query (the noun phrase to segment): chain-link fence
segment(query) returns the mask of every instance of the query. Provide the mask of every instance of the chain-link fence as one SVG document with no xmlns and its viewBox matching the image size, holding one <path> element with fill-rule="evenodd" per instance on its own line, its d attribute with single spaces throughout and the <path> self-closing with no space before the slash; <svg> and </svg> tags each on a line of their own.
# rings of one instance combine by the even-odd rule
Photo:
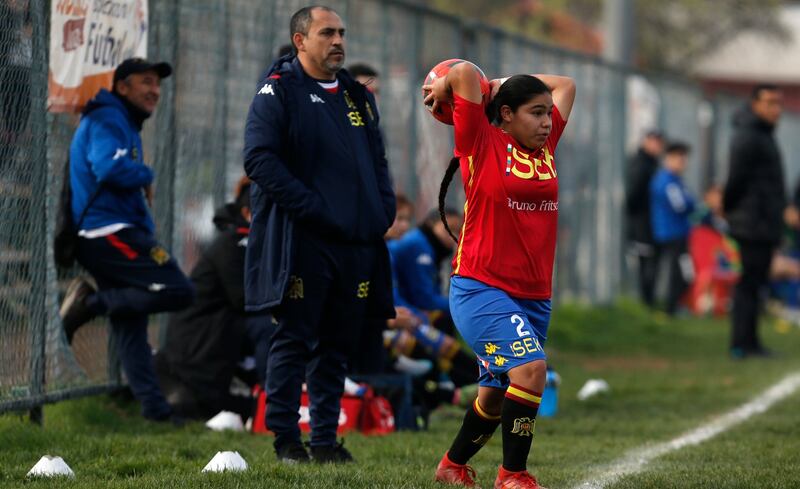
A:
<svg viewBox="0 0 800 489">
<path fill-rule="evenodd" d="M 452 131 L 430 118 L 421 104 L 420 85 L 427 71 L 441 59 L 465 57 L 479 64 L 490 77 L 526 72 L 562 73 L 576 78 L 579 93 L 557 156 L 560 181 L 560 216 L 556 279 L 556 299 L 604 303 L 626 289 L 622 211 L 625 157 L 645 128 L 658 126 L 693 146 L 688 181 L 696 192 L 725 177 L 731 117 L 743 101 L 725 97 L 707 99 L 697 85 L 670 77 L 638 74 L 593 58 L 538 44 L 487 26 L 470 23 L 397 0 L 332 0 L 327 4 L 338 10 L 347 23 L 348 61 L 372 64 L 381 74 L 380 116 L 396 188 L 414 201 L 420 216 L 434 206 L 442 173 L 452 151 Z M 67 346 L 56 311 L 66 282 L 78 271 L 56 273 L 50 249 L 58 190 L 77 115 L 46 113 L 49 0 L 6 0 L 0 8 L 0 97 L 3 101 L 0 131 L 0 411 L 28 408 L 67 397 L 105 390 L 120 383 L 104 321 L 98 320 L 79 331 L 72 346 Z M 162 84 L 162 97 L 156 115 L 144 125 L 145 158 L 156 170 L 155 216 L 159 237 L 187 271 L 195 264 L 200 246 L 213 235 L 212 211 L 229 197 L 242 171 L 243 126 L 260 74 L 287 41 L 290 15 L 306 3 L 296 0 L 150 0 L 150 58 L 171 61 L 176 73 Z M 788 178 L 792 183 L 800 172 L 800 115 L 786 114 L 778 131 Z M 150 340 L 158 344 L 161 321 L 154 321 Z M 450 199 L 457 205 L 464 195 L 453 187 Z"/>
</svg>

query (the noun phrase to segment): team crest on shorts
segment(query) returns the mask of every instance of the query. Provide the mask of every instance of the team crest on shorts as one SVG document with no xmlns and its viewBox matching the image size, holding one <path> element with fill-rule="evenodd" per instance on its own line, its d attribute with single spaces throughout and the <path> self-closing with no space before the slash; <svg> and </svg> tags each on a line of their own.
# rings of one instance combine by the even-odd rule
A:
<svg viewBox="0 0 800 489">
<path fill-rule="evenodd" d="M 160 246 L 155 246 L 150 251 L 150 256 L 153 260 L 155 262 L 160 266 L 164 265 L 170 260 L 170 256 L 164 248 Z"/>
<path fill-rule="evenodd" d="M 514 418 L 514 425 L 512 429 L 511 434 L 516 434 L 520 436 L 526 436 L 530 437 L 533 433 L 535 428 L 535 420 L 528 417 L 521 418 Z"/>
</svg>

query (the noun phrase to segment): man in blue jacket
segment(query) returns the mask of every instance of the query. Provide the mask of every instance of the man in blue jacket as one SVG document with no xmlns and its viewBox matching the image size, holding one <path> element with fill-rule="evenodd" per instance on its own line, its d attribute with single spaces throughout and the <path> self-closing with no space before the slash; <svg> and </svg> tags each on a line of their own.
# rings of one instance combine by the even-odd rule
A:
<svg viewBox="0 0 800 489">
<path fill-rule="evenodd" d="M 688 161 L 689 146 L 681 142 L 673 142 L 667 146 L 662 167 L 654 176 L 650 184 L 650 198 L 653 236 L 657 246 L 659 257 L 665 257 L 669 268 L 666 312 L 671 315 L 676 312 L 682 295 L 693 278 L 693 269 L 691 259 L 688 253 L 688 238 L 690 230 L 690 216 L 694 209 L 694 200 L 681 178 Z"/>
<path fill-rule="evenodd" d="M 141 402 L 143 417 L 156 421 L 177 420 L 159 388 L 147 335 L 148 314 L 181 309 L 190 304 L 194 295 L 193 287 L 176 262 L 154 237 L 154 225 L 148 206 L 154 173 L 144 162 L 140 133 L 143 122 L 153 113 L 159 99 L 161 80 L 171 74 L 172 68 L 166 63 L 151 63 L 139 57 L 122 61 L 114 72 L 112 92 L 102 88 L 86 107 L 70 147 L 70 174 L 72 219 L 78 229 L 77 260 L 96 280 L 98 291 L 84 278 L 76 278 L 68 289 L 60 313 L 69 343 L 78 328 L 99 314 L 109 316 L 122 366 L 135 397 Z"/>
<path fill-rule="evenodd" d="M 345 58 L 344 24 L 336 12 L 326 7 L 305 7 L 294 14 L 289 25 L 294 52 L 277 60 L 260 83 L 249 111 L 245 132 L 244 164 L 247 175 L 253 180 L 251 230 L 247 248 L 245 279 L 246 308 L 251 311 L 270 311 L 278 322 L 270 347 L 267 368 L 267 427 L 276 434 L 274 445 L 279 459 L 286 462 L 351 462 L 352 456 L 336 439 L 347 357 L 358 340 L 365 316 L 387 319 L 394 316 L 388 254 L 382 237 L 394 220 L 395 204 L 374 98 L 342 68 Z M 309 390 L 311 422 L 310 455 L 302 444 L 298 425 L 301 390 L 304 379 Z"/>
</svg>

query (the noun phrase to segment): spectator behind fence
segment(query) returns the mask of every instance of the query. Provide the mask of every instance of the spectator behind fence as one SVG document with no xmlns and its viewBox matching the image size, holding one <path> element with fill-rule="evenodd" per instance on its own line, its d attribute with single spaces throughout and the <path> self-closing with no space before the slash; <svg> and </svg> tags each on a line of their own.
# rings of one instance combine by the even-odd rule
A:
<svg viewBox="0 0 800 489">
<path fill-rule="evenodd" d="M 626 200 L 627 232 L 633 253 L 638 257 L 639 287 L 641 300 L 647 305 L 653 307 L 654 303 L 656 269 L 658 265 L 652 231 L 649 192 L 651 180 L 657 171 L 664 146 L 664 141 L 662 133 L 656 130 L 650 130 L 644 137 L 635 155 L 631 157 L 628 163 L 626 189 Z"/>
<path fill-rule="evenodd" d="M 173 72 L 168 63 L 152 63 L 139 58 L 124 60 L 114 71 L 112 92 L 102 88 L 86 107 L 70 147 L 70 183 L 72 191 L 71 216 L 79 229 L 76 259 L 96 280 L 98 291 L 83 277 L 76 278 L 70 285 L 60 311 L 63 326 L 70 343 L 77 329 L 97 315 L 109 316 L 122 366 L 134 395 L 142 404 L 142 413 L 145 418 L 158 421 L 169 420 L 178 421 L 159 388 L 147 335 L 148 314 L 178 310 L 189 306 L 195 291 L 173 257 L 154 239 L 155 227 L 147 204 L 152 198 L 151 186 L 154 176 L 152 169 L 144 163 L 140 132 L 145 121 L 155 109 L 159 99 L 161 80 Z"/>
<path fill-rule="evenodd" d="M 724 191 L 724 209 L 730 228 L 730 233 L 739 243 L 742 262 L 742 274 L 734 292 L 732 316 L 731 355 L 735 358 L 744 358 L 750 356 L 767 356 L 771 353 L 763 347 L 757 333 L 757 326 L 761 295 L 768 282 L 768 273 L 773 254 L 781 239 L 783 230 L 783 214 L 787 203 L 781 156 L 773 134 L 782 112 L 782 93 L 775 85 L 759 85 L 753 91 L 749 105 L 734 116 L 735 131 L 730 146 L 730 163 L 727 182 Z"/>
<path fill-rule="evenodd" d="M 251 387 L 263 383 L 266 370 L 268 339 L 274 327 L 270 321 L 249 321 L 244 308 L 244 263 L 250 225 L 250 182 L 246 181 L 238 186 L 236 199 L 217 210 L 213 221 L 219 233 L 202 253 L 190 276 L 197 293 L 195 302 L 186 309 L 170 316 L 165 346 L 156 354 L 156 367 L 164 394 L 174 410 L 182 416 L 207 418 L 223 410 L 237 412 L 244 419 L 252 415 L 253 402 L 250 396 L 230 395 L 231 382 L 235 375 Z M 248 357 L 255 357 L 256 371 L 241 371 L 237 366 Z"/>
<path fill-rule="evenodd" d="M 680 299 L 693 278 L 692 262 L 688 252 L 688 238 L 691 226 L 690 218 L 695 206 L 694 199 L 683 182 L 682 177 L 687 165 L 689 148 L 684 142 L 672 142 L 666 148 L 662 167 L 654 176 L 650 184 L 650 207 L 652 218 L 652 229 L 659 261 L 666 261 L 668 265 L 668 285 L 665 309 L 670 316 L 677 311 Z"/>
<path fill-rule="evenodd" d="M 289 26 L 295 53 L 278 59 L 268 71 L 252 102 L 245 129 L 244 163 L 247 174 L 255 183 L 252 193 L 253 215 L 246 259 L 245 288 L 247 310 L 272 312 L 278 322 L 268 357 L 266 425 L 275 433 L 275 448 L 279 460 L 293 463 L 310 461 L 309 454 L 301 441 L 298 420 L 302 383 L 306 380 L 311 407 L 310 458 L 316 462 L 350 462 L 353 457 L 336 438 L 347 357 L 358 341 L 365 317 L 387 319 L 394 316 L 388 255 L 383 237 L 395 218 L 395 202 L 373 96 L 344 70 L 345 53 L 344 24 L 336 12 L 326 7 L 306 7 L 293 14 Z"/>
<path fill-rule="evenodd" d="M 348 70 L 354 79 L 365 86 L 370 93 L 372 93 L 378 104 L 380 101 L 380 82 L 379 73 L 370 65 L 363 63 L 357 63 L 350 66 Z"/>
<path fill-rule="evenodd" d="M 739 254 L 735 242 L 728 234 L 728 225 L 724 218 L 722 206 L 722 186 L 712 183 L 706 190 L 703 196 L 703 202 L 692 217 L 696 224 L 689 233 L 688 245 L 694 271 L 694 279 L 688 289 L 685 302 L 692 312 L 699 315 L 712 314 L 722 316 L 728 314 L 731 294 L 740 270 Z"/>
</svg>

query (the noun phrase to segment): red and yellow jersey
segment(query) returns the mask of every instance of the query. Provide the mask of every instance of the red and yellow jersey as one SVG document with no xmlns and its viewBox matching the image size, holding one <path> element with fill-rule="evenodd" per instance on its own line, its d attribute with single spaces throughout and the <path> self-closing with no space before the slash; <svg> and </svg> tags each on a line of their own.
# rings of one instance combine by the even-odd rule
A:
<svg viewBox="0 0 800 489">
<path fill-rule="evenodd" d="M 484 106 L 466 100 L 456 95 L 454 106 L 455 146 L 454 155 L 460 159 L 460 166 L 466 195 L 464 224 L 453 264 L 453 274 L 471 278 L 500 289 L 516 298 L 541 300 L 550 298 L 556 241 L 558 209 L 558 179 L 554 156 L 556 147 L 566 123 L 555 106 L 552 115 L 552 129 L 543 147 L 534 154 L 529 154 L 508 134 L 489 123 L 484 113 Z"/>
</svg>

